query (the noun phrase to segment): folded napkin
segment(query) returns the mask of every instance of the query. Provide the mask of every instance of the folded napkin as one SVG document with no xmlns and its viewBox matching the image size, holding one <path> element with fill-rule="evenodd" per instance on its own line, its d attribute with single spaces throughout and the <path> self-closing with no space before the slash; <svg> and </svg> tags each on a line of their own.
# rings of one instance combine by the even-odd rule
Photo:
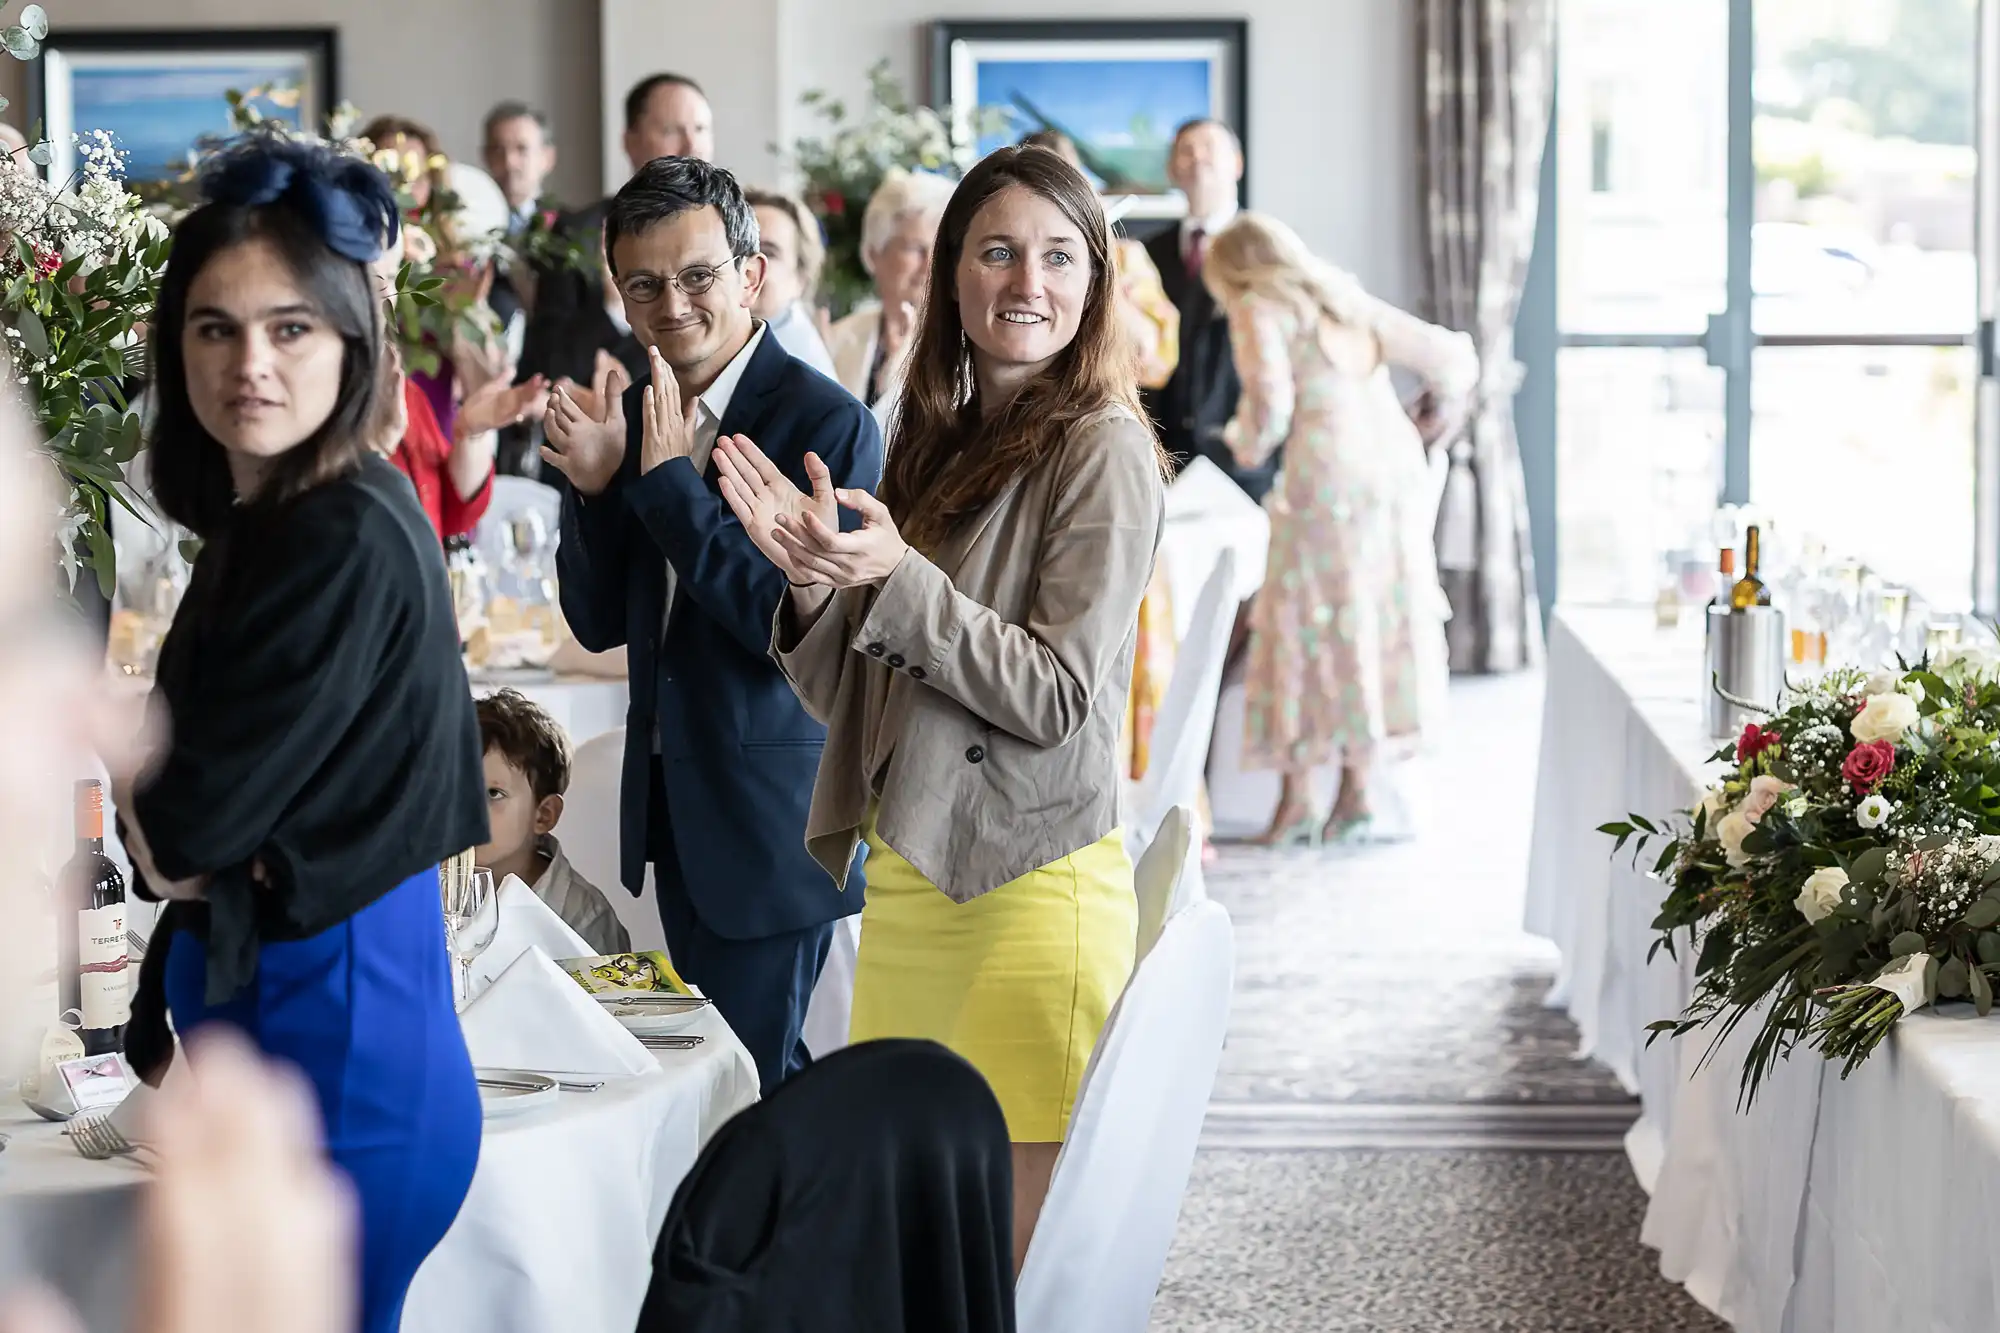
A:
<svg viewBox="0 0 2000 1333">
<path fill-rule="evenodd" d="M 476 997 L 530 948 L 539 947 L 550 959 L 569 959 L 592 956 L 596 953 L 540 897 L 517 876 L 507 875 L 495 895 L 498 917 L 491 944 L 472 964 L 470 997 Z"/>
<path fill-rule="evenodd" d="M 539 947 L 531 945 L 460 1015 L 463 1034 L 475 1065 L 580 1074 L 635 1075 L 653 1072 L 659 1067 L 651 1053 Z"/>
</svg>

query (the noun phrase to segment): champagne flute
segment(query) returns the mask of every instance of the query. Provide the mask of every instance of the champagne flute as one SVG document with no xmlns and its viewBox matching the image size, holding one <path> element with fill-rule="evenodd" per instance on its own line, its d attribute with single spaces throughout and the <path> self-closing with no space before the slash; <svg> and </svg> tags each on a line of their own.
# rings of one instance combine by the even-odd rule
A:
<svg viewBox="0 0 2000 1333">
<path fill-rule="evenodd" d="M 469 867 L 469 857 L 461 857 L 448 864 L 441 879 L 448 951 L 457 966 L 456 987 L 459 1008 L 470 1001 L 470 973 L 473 962 L 490 946 L 497 928 L 497 899 L 493 877 L 489 870 Z"/>
</svg>

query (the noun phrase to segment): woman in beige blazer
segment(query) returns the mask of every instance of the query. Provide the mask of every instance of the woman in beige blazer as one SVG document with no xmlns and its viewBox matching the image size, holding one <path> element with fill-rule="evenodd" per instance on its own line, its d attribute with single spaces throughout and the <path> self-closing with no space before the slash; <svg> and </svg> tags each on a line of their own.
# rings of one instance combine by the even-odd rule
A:
<svg viewBox="0 0 2000 1333">
<path fill-rule="evenodd" d="M 1109 235 L 1097 197 L 1076 169 L 1046 151 L 1003 149 L 981 161 L 958 187 L 940 226 L 926 301 L 893 431 L 881 497 L 834 489 L 812 458 L 813 496 L 800 494 L 742 436 L 717 443 L 724 493 L 752 536 L 794 585 L 774 624 L 774 651 L 807 708 L 830 728 L 806 835 L 812 854 L 837 878 L 866 839 L 867 895 L 852 1017 L 852 1038 L 919 1037 L 942 1041 L 980 1069 L 996 1092 L 1015 1142 L 1016 1262 L 1026 1250 L 1086 1063 L 1132 967 L 1136 916 L 1132 876 L 1119 833 L 1119 741 L 1141 603 L 1163 519 L 1163 455 L 1137 407 L 1136 362 L 1118 321 Z"/>
</svg>

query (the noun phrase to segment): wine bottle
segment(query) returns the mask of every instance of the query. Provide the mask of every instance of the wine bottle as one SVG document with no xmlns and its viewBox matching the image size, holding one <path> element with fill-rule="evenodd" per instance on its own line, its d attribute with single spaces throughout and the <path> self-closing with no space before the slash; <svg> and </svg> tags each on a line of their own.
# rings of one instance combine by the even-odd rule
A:
<svg viewBox="0 0 2000 1333">
<path fill-rule="evenodd" d="M 1771 594 L 1759 574 L 1760 548 L 1760 530 L 1755 524 L 1746 529 L 1745 544 L 1745 570 L 1730 590 L 1730 605 L 1735 609 L 1745 609 L 1756 606 L 1768 606 L 1771 602 Z"/>
<path fill-rule="evenodd" d="M 89 1056 L 122 1050 L 124 1028 L 129 1016 L 129 990 L 126 886 L 122 872 L 104 852 L 103 786 L 95 779 L 77 782 L 75 797 L 75 852 L 62 871 L 58 923 L 61 962 L 61 1001 L 63 1009 L 81 1011 L 81 1037 Z"/>
<path fill-rule="evenodd" d="M 1718 560 L 1718 571 L 1715 596 L 1711 599 L 1710 606 L 1725 605 L 1735 581 L 1735 552 L 1733 547 L 1725 546 L 1720 548 Z"/>
</svg>

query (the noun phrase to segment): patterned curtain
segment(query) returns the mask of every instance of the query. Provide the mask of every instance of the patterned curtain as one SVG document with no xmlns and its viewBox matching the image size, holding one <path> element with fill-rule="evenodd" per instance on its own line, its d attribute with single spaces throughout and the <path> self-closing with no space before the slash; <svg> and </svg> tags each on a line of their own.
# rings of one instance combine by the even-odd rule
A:
<svg viewBox="0 0 2000 1333">
<path fill-rule="evenodd" d="M 1524 482 L 1512 407 L 1522 370 L 1514 358 L 1513 329 L 1535 235 L 1541 160 L 1553 102 L 1554 0 L 1423 0 L 1421 21 L 1425 98 L 1421 145 L 1427 189 L 1424 215 L 1430 317 L 1475 338 L 1483 374 L 1465 428 L 1450 445 L 1451 462 L 1436 533 L 1440 576 L 1453 611 L 1448 630 L 1451 668 L 1460 672 L 1511 671 L 1540 661 L 1541 641 Z"/>
</svg>

